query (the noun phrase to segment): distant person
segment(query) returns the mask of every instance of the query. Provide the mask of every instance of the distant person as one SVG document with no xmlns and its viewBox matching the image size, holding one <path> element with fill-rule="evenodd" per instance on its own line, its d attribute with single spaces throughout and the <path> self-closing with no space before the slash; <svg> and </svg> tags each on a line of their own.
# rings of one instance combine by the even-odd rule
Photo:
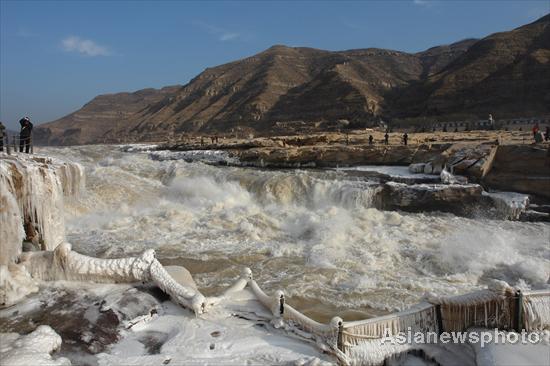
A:
<svg viewBox="0 0 550 366">
<path fill-rule="evenodd" d="M 24 152 L 23 151 L 25 147 L 25 153 L 29 153 L 29 151 L 31 143 L 31 135 L 33 127 L 33 125 L 30 121 L 29 117 L 25 117 L 19 121 L 20 125 L 21 125 L 20 136 L 20 152 Z"/>
<path fill-rule="evenodd" d="M 546 127 L 545 136 L 545 141 L 549 141 L 550 139 L 550 127 L 548 126 Z"/>
<path fill-rule="evenodd" d="M 536 140 L 536 136 L 539 131 L 539 124 L 537 123 L 533 126 L 532 131 L 534 140 L 535 138 Z"/>
<path fill-rule="evenodd" d="M 5 136 L 6 136 L 5 127 L 1 121 L 0 123 L 0 152 L 3 152 L 3 148 Z"/>
<path fill-rule="evenodd" d="M 372 135 L 369 135 L 368 142 L 369 140 L 369 145 L 373 145 L 373 140 L 374 140 Z"/>
<path fill-rule="evenodd" d="M 458 127 L 455 127 L 454 132 L 457 133 L 458 131 Z"/>
<path fill-rule="evenodd" d="M 384 136 L 384 144 L 387 145 L 389 144 L 389 135 L 387 131 Z"/>
<path fill-rule="evenodd" d="M 408 143 L 408 134 L 405 132 L 403 135 L 402 140 L 403 138 L 403 144 L 406 146 Z"/>
<path fill-rule="evenodd" d="M 544 139 L 543 135 L 541 131 L 537 131 L 537 132 L 534 137 L 535 141 L 535 143 L 541 143 L 545 140 Z"/>
</svg>

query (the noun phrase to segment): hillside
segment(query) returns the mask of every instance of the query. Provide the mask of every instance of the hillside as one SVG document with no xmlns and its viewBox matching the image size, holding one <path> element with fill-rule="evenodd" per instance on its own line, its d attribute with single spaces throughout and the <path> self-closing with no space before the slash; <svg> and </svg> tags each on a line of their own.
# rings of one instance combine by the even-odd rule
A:
<svg viewBox="0 0 550 366">
<path fill-rule="evenodd" d="M 184 86 L 169 87 L 159 90 L 147 89 L 133 93 L 123 93 L 96 97 L 81 109 L 61 119 L 38 127 L 36 140 L 43 143 L 56 144 L 158 140 L 188 132 L 226 133 L 236 129 L 250 129 L 269 134 L 288 131 L 289 122 L 298 122 L 310 129 L 322 130 L 328 123 L 343 119 L 362 126 L 375 123 L 380 118 L 474 114 L 482 116 L 492 113 L 498 117 L 550 113 L 550 15 L 509 32 L 496 33 L 480 40 L 465 40 L 449 45 L 435 47 L 415 54 L 383 49 L 362 49 L 333 52 L 309 48 L 294 48 L 277 45 L 251 57 L 207 69 Z"/>
</svg>

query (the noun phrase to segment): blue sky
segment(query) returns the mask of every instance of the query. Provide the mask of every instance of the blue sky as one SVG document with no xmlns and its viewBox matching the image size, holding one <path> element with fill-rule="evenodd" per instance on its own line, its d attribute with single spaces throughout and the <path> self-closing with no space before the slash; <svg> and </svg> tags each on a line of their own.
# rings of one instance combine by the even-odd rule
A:
<svg viewBox="0 0 550 366">
<path fill-rule="evenodd" d="M 73 1 L 14 1 L 0 0 L 0 120 L 13 129 L 22 116 L 29 115 L 36 124 L 51 121 L 74 111 L 99 94 L 186 83 L 204 69 L 257 53 L 275 44 L 312 47 L 333 50 L 374 47 L 387 48 L 413 52 L 471 37 L 479 38 L 495 32 L 508 30 L 532 21 L 550 12 L 550 0 L 530 1 L 458 1 L 438 0 L 368 1 L 246 1 L 242 2 L 220 1 Z"/>
</svg>

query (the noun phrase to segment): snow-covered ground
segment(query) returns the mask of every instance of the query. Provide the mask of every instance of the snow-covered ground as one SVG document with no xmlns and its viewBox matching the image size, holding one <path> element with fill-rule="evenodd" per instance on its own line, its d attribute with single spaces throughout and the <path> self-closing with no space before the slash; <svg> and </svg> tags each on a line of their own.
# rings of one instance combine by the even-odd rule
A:
<svg viewBox="0 0 550 366">
<path fill-rule="evenodd" d="M 8 309 L 0 310 L 0 329 L 23 332 L 30 327 L 20 322 L 25 319 L 50 320 L 49 325 L 62 336 L 57 335 L 49 328 L 38 328 L 40 339 L 20 337 L 13 333 L 1 333 L 2 344 L 0 350 L 2 365 L 17 365 L 44 364 L 65 365 L 68 357 L 74 365 L 159 365 L 216 364 L 221 365 L 266 364 L 333 364 L 337 359 L 324 353 L 314 344 L 286 330 L 274 328 L 270 323 L 271 313 L 260 304 L 249 290 L 237 292 L 211 311 L 198 317 L 148 287 L 135 288 L 130 285 L 101 285 L 73 282 L 48 283 L 41 292 Z M 60 349 L 51 359 L 48 353 Z"/>
</svg>

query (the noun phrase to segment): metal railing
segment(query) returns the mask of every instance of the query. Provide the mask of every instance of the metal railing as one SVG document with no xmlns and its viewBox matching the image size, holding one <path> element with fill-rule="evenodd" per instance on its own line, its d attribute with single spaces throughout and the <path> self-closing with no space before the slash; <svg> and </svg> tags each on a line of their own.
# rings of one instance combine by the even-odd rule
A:
<svg viewBox="0 0 550 366">
<path fill-rule="evenodd" d="M 29 137 L 21 137 L 19 133 L 11 136 L 11 143 L 10 138 L 5 132 L 1 137 L 2 144 L 2 152 L 4 147 L 6 148 L 6 152 L 9 156 L 13 153 L 22 152 L 30 154 L 34 154 L 33 132 Z M 28 152 L 26 151 L 28 146 Z"/>
</svg>

